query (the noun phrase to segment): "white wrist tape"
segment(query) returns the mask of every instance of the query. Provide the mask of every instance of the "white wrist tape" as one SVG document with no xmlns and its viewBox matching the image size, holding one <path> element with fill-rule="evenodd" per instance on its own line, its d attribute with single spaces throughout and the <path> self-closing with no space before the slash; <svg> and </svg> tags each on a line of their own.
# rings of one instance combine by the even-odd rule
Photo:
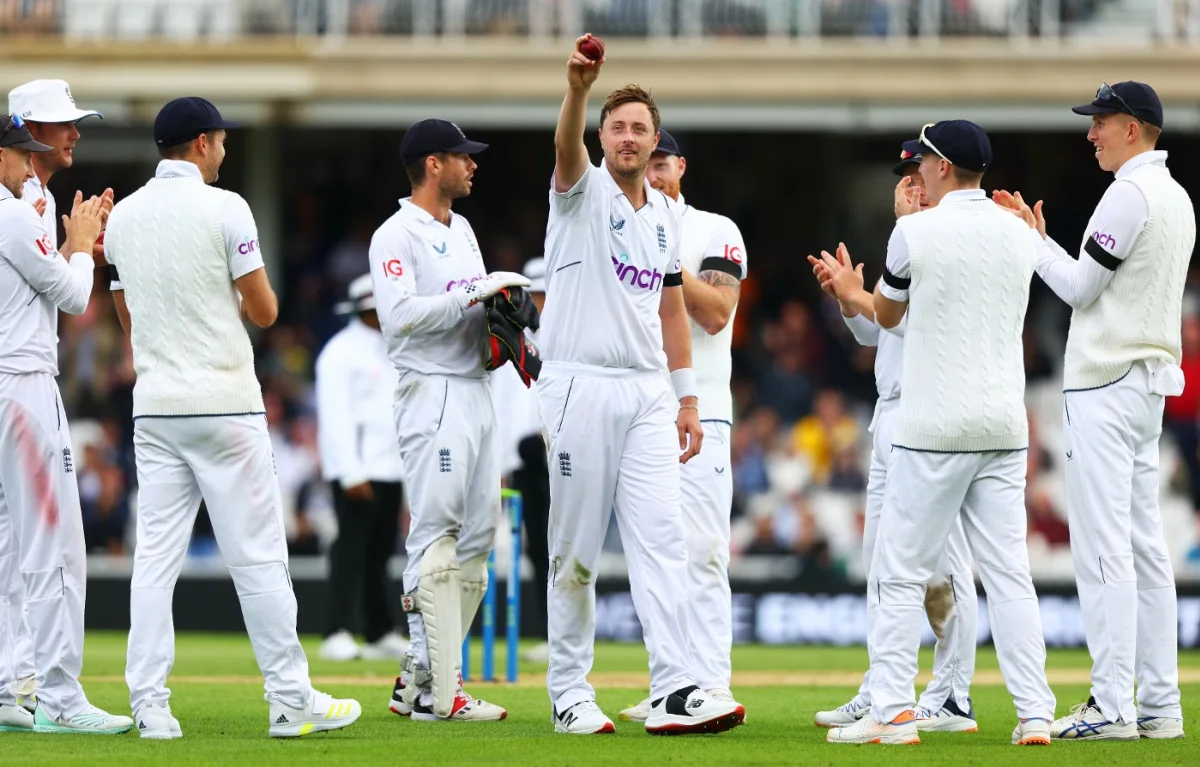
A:
<svg viewBox="0 0 1200 767">
<path fill-rule="evenodd" d="M 690 368 L 683 368 L 672 371 L 670 375 L 672 383 L 677 399 L 683 399 L 684 397 L 697 396 L 697 387 L 694 369 Z"/>
</svg>

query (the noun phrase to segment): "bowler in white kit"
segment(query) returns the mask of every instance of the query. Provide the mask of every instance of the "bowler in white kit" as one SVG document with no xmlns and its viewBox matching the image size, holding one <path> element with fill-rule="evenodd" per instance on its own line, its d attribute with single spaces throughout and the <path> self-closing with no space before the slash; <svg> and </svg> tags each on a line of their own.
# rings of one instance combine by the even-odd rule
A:
<svg viewBox="0 0 1200 767">
<path fill-rule="evenodd" d="M 922 156 L 920 170 L 932 208 L 900 217 L 890 239 L 884 276 L 873 301 L 876 321 L 884 329 L 896 327 L 907 313 L 901 376 L 901 399 L 877 544 L 868 585 L 879 605 L 871 639 L 870 713 L 853 725 L 829 730 L 827 740 L 834 743 L 918 744 L 914 692 L 925 590 L 957 520 L 960 516 L 987 592 L 989 614 L 1001 670 L 1020 717 L 1011 739 L 1016 745 L 1048 745 L 1055 702 L 1045 676 L 1046 652 L 1026 548 L 1025 478 L 1028 423 L 1025 406 L 1022 333 L 1039 241 L 1018 219 L 989 200 L 979 186 L 992 160 L 991 142 L 981 127 L 961 119 L 924 126 L 918 140 L 904 143 L 904 149 Z"/>
<path fill-rule="evenodd" d="M 567 65 L 568 88 L 555 133 L 556 163 L 552 181 L 546 243 L 547 296 L 540 334 L 543 366 L 537 389 L 544 430 L 549 440 L 551 504 L 549 528 L 551 567 L 548 616 L 550 655 L 547 683 L 556 733 L 580 734 L 614 732 L 613 722 L 599 709 L 587 677 L 594 658 L 596 573 L 609 516 L 615 511 L 624 543 L 634 601 L 650 657 L 651 709 L 644 728 L 651 733 L 718 732 L 741 724 L 746 713 L 738 703 L 714 699 L 698 686 L 687 634 L 687 556 L 678 467 L 701 451 L 702 432 L 678 250 L 681 237 L 681 206 L 648 184 L 645 169 L 658 139 L 659 113 L 648 93 L 633 84 L 612 92 L 601 109 L 599 137 L 605 157 L 599 166 L 591 166 L 583 139 L 588 94 L 605 60 L 591 61 L 579 50 L 587 35 L 578 39 Z"/>
<path fill-rule="evenodd" d="M 1165 397 L 1183 393 L 1181 334 L 1182 297 L 1196 238 L 1196 219 L 1192 200 L 1166 167 L 1167 152 L 1154 149 L 1164 124 L 1162 103 L 1150 85 L 1131 81 L 1100 85 L 1093 102 L 1073 109 L 1093 119 L 1087 135 L 1101 168 L 1116 175 L 1087 225 L 1077 259 L 1047 237 L 1040 201 L 1032 211 L 1020 200 L 1018 206 L 1044 239 L 1036 270 L 1049 287 L 1073 308 L 1064 362 L 1064 434 L 1066 490 L 1072 552 L 1082 615 L 1093 665 L 1090 697 L 1053 725 L 1054 738 L 1078 740 L 1174 739 L 1184 737 L 1178 666 L 1178 618 L 1174 574 L 1159 509 L 1159 448 Z"/>
<path fill-rule="evenodd" d="M 975 732 L 978 727 L 969 696 L 975 664 L 978 604 L 970 554 L 961 519 L 955 520 L 944 553 L 940 556 L 934 576 L 925 586 L 924 609 L 936 639 L 932 679 L 920 697 L 915 711 L 917 731 Z M 875 321 L 873 295 L 864 290 L 861 264 L 855 268 L 844 245 L 839 245 L 836 257 L 824 251 L 821 259 L 808 256 L 824 290 L 838 300 L 845 323 L 860 344 L 877 347 L 875 369 L 878 398 L 870 429 L 873 439 L 863 533 L 863 554 L 868 580 L 874 563 L 901 398 L 901 371 L 906 321 L 886 331 Z M 919 170 L 921 155 L 902 150 L 901 159 L 892 170 L 903 178 L 896 186 L 894 208 L 897 219 L 930 207 Z M 870 678 L 868 670 L 856 696 L 837 709 L 817 712 L 813 723 L 824 728 L 850 725 L 868 714 L 872 704 Z M 867 628 L 869 640 L 880 608 L 878 591 L 868 589 Z"/>
<path fill-rule="evenodd" d="M 483 301 L 505 288 L 530 285 L 522 275 L 505 272 L 486 274 L 479 244 L 468 221 L 451 210 L 452 201 L 469 195 L 476 164 L 472 157 L 488 147 L 468 139 L 454 123 L 428 118 L 409 126 L 401 142 L 401 155 L 414 191 L 373 235 L 369 255 L 377 312 L 391 360 L 400 373 L 393 410 L 411 506 L 404 583 L 411 647 L 392 695 L 390 710 L 418 721 L 494 721 L 506 718 L 505 709 L 469 695 L 461 688 L 461 647 L 485 592 L 488 580 L 486 562 L 493 547 L 500 508 L 500 461 L 488 374 L 481 351 L 487 334 Z"/>
<path fill-rule="evenodd" d="M 250 340 L 242 320 L 267 328 L 277 319 L 277 301 L 267 277 L 251 210 L 240 196 L 213 186 L 224 158 L 225 129 L 232 127 L 209 101 L 192 96 L 171 101 L 156 116 L 153 135 L 162 159 L 152 180 L 112 209 L 105 242 L 117 315 L 130 338 L 137 377 L 133 393 L 134 443 L 139 487 L 126 674 L 134 716 L 141 738 L 172 739 L 183 736 L 179 721 L 172 715 L 166 681 L 174 662 L 173 591 L 185 559 L 199 504 L 204 500 L 223 560 L 227 562 L 265 688 L 271 737 L 291 737 L 349 726 L 362 714 L 357 701 L 335 699 L 312 688 L 305 654 L 296 632 L 297 606 L 290 577 L 280 492 Z"/>
<path fill-rule="evenodd" d="M 688 165 L 673 135 L 660 128 L 659 140 L 648 165 L 647 181 L 682 207 L 682 231 L 679 249 L 683 294 L 690 321 L 692 359 L 696 374 L 705 449 L 681 466 L 681 503 L 688 557 L 687 590 L 688 637 L 697 684 L 716 699 L 731 701 L 732 600 L 728 574 L 733 486 L 730 451 L 730 432 L 733 420 L 731 343 L 740 283 L 747 275 L 746 248 L 739 228 L 729 218 L 697 209 L 684 201 L 680 183 Z M 650 698 L 621 712 L 621 720 L 644 722 L 650 714 Z"/>
</svg>

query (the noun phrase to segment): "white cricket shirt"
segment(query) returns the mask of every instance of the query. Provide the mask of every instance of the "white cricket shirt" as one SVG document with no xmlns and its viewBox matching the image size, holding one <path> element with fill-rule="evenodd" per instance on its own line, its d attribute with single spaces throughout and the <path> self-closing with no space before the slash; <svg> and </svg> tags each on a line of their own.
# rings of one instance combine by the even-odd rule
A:
<svg viewBox="0 0 1200 767">
<path fill-rule="evenodd" d="M 369 255 L 376 307 L 392 363 L 401 371 L 480 378 L 486 375 L 482 350 L 485 330 L 485 310 L 482 302 L 467 309 L 468 296 L 459 289 L 487 276 L 475 234 L 465 218 L 452 212 L 449 227 L 407 198 L 400 201 L 400 209 L 381 225 L 372 238 Z"/>
<path fill-rule="evenodd" d="M 677 201 L 682 207 L 682 229 L 679 255 L 680 265 L 694 275 L 710 270 L 723 271 L 743 281 L 748 273 L 745 245 L 740 231 L 734 222 L 725 216 L 700 210 L 688 205 L 681 194 Z M 731 354 L 735 305 L 728 322 L 718 333 L 711 335 L 694 320 L 690 320 L 692 364 L 696 377 L 701 420 L 733 422 L 733 405 L 730 384 L 732 371 Z"/>
<path fill-rule="evenodd" d="M 50 234 L 28 200 L 15 198 L 7 188 L 0 186 L 0 374 L 48 373 L 57 376 L 57 322 L 59 308 L 70 314 L 80 314 L 85 310 L 92 290 L 94 275 L 94 262 L 90 254 L 82 253 L 74 255 L 69 262 L 58 251 Z"/>
<path fill-rule="evenodd" d="M 52 240 L 57 242 L 58 222 L 56 201 L 48 186 L 44 186 L 36 175 L 32 178 L 27 180 L 23 189 L 22 200 L 32 205 L 40 199 L 46 200 L 46 207 L 41 217 L 46 230 L 50 235 Z"/>
<path fill-rule="evenodd" d="M 678 255 L 682 207 L 645 183 L 646 204 L 636 211 L 605 167 L 588 166 L 580 180 L 566 192 L 556 192 L 551 181 L 549 213 L 545 248 L 547 293 L 538 336 L 543 360 L 552 366 L 561 363 L 621 370 L 666 371 L 659 308 L 662 288 L 682 284 Z"/>
<path fill-rule="evenodd" d="M 869 319 L 860 313 L 852 317 L 843 317 L 844 321 L 860 345 L 876 347 L 874 371 L 878 396 L 882 401 L 898 398 L 901 392 L 900 381 L 903 357 L 904 341 L 904 330 L 907 324 L 907 312 L 898 326 L 891 329 L 883 329 L 873 319 Z"/>
<path fill-rule="evenodd" d="M 386 344 L 381 332 L 370 327 L 355 316 L 348 325 L 329 340 L 315 361 L 315 382 L 318 423 L 318 443 L 323 478 L 350 487 L 366 481 L 400 482 L 404 478 L 398 436 L 391 414 L 399 376 L 387 353 Z"/>
</svg>

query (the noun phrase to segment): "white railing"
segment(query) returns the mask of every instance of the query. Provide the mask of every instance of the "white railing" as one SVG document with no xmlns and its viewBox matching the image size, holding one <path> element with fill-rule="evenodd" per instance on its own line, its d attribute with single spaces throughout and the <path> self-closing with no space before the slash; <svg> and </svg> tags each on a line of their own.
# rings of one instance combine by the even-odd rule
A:
<svg viewBox="0 0 1200 767">
<path fill-rule="evenodd" d="M 773 39 L 857 37 L 878 38 L 983 36 L 1017 38 L 1098 36 L 1147 40 L 1187 40 L 1200 43 L 1200 0 L 22 0 L 0 3 L 0 33 L 62 34 L 72 39 L 228 39 L 245 35 L 304 36 L 396 35 L 425 38 L 482 35 L 545 37 L 572 37 L 586 30 L 602 36 L 657 38 L 748 37 Z"/>
</svg>

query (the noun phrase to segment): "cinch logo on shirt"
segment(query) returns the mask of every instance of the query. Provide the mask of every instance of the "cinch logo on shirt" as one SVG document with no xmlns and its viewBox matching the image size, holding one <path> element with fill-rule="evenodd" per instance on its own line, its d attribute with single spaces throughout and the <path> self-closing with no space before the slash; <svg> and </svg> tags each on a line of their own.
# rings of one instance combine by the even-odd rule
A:
<svg viewBox="0 0 1200 767">
<path fill-rule="evenodd" d="M 1091 236 L 1096 243 L 1106 250 L 1110 252 L 1116 249 L 1116 240 L 1112 235 L 1101 233 L 1098 231 L 1094 231 Z"/>
<path fill-rule="evenodd" d="M 484 275 L 478 275 L 469 279 L 457 280 L 450 280 L 446 286 L 446 293 L 457 287 L 465 288 L 470 284 L 483 279 Z"/>
<path fill-rule="evenodd" d="M 629 258 L 627 254 L 622 254 L 619 258 L 615 256 L 611 257 L 618 280 L 632 287 L 643 289 L 652 292 L 657 292 L 661 287 L 664 275 L 657 270 L 640 269 L 636 266 L 627 262 Z"/>
<path fill-rule="evenodd" d="M 256 252 L 259 247 L 259 240 L 255 239 L 252 240 L 248 239 L 238 246 L 238 253 L 242 255 L 247 255 Z"/>
</svg>

